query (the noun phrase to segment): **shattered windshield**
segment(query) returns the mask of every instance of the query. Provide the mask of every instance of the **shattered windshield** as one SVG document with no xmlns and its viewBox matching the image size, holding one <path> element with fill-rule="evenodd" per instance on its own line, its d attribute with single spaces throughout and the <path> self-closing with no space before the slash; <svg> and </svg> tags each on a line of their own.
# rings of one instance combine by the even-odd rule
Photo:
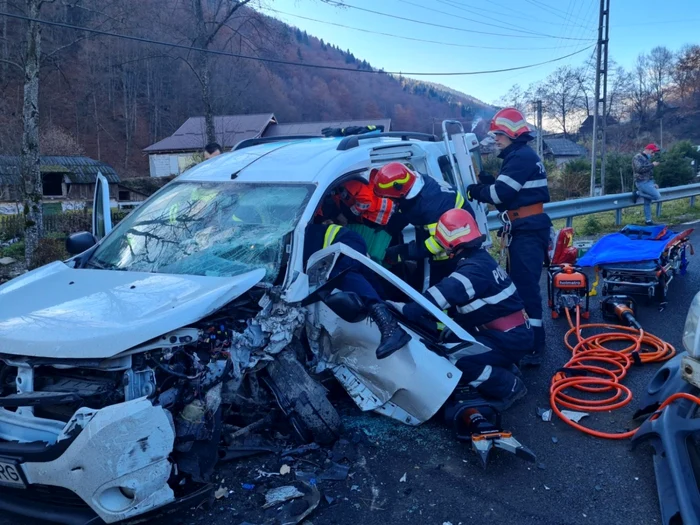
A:
<svg viewBox="0 0 700 525">
<path fill-rule="evenodd" d="M 177 182 L 167 186 L 153 199 L 144 204 L 123 220 L 95 251 L 88 264 L 92 267 L 114 270 L 210 276 L 236 276 L 261 267 L 266 269 L 266 282 L 273 282 L 281 269 L 285 236 L 294 229 L 314 188 L 310 185 L 290 184 L 258 184 L 227 182 Z"/>
</svg>

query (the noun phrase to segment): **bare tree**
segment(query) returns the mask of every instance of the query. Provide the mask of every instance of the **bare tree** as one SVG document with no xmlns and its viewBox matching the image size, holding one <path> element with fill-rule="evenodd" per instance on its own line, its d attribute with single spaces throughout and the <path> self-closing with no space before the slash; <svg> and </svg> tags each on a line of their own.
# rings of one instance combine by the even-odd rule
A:
<svg viewBox="0 0 700 525">
<path fill-rule="evenodd" d="M 39 147 L 39 79 L 41 56 L 41 25 L 35 20 L 39 18 L 42 7 L 47 0 L 25 0 L 26 14 L 33 20 L 28 22 L 25 53 L 24 71 L 23 131 L 20 163 L 23 183 L 21 187 L 25 222 L 25 259 L 27 266 L 31 266 L 31 262 L 43 230 L 43 213 L 42 204 L 43 188 L 40 170 Z"/>
<path fill-rule="evenodd" d="M 212 3 L 204 0 L 191 0 L 191 13 L 194 19 L 195 31 L 191 41 L 192 47 L 209 50 L 222 30 L 226 27 L 239 9 L 248 4 L 252 0 L 216 0 Z M 211 56 L 205 52 L 196 53 L 196 61 L 193 66 L 192 61 L 188 61 L 200 84 L 202 101 L 204 110 L 206 134 L 207 142 L 217 142 L 214 123 L 214 113 L 212 105 L 211 82 Z M 209 10 L 206 5 L 214 7 Z"/>
<path fill-rule="evenodd" d="M 576 70 L 568 66 L 562 66 L 554 71 L 537 89 L 537 93 L 543 101 L 543 109 L 545 114 L 559 125 L 565 137 L 568 137 L 572 122 L 575 117 L 575 113 L 580 104 L 580 85 Z"/>
<path fill-rule="evenodd" d="M 519 84 L 514 84 L 496 103 L 497 106 L 513 107 L 523 112 L 527 112 L 530 103 L 532 98 L 532 93 L 528 90 L 523 90 Z"/>
<path fill-rule="evenodd" d="M 677 87 L 682 102 L 687 103 L 689 98 L 693 101 L 700 93 L 700 45 L 690 45 L 685 47 L 678 53 L 675 67 L 673 68 L 672 77 Z"/>
<path fill-rule="evenodd" d="M 650 87 L 655 97 L 656 108 L 657 114 L 662 112 L 664 101 L 664 96 L 670 84 L 674 67 L 674 54 L 664 46 L 657 46 L 649 53 L 647 61 Z"/>
<path fill-rule="evenodd" d="M 631 95 L 632 111 L 632 115 L 641 123 L 646 122 L 649 113 L 651 100 L 652 96 L 652 92 L 649 81 L 649 72 L 648 57 L 644 54 L 640 54 L 637 58 L 633 74 Z"/>
</svg>

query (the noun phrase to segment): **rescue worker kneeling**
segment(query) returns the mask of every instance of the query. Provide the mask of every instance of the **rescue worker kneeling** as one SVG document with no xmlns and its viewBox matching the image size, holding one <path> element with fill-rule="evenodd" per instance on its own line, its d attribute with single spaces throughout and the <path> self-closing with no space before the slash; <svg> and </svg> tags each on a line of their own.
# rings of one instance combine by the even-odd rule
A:
<svg viewBox="0 0 700 525">
<path fill-rule="evenodd" d="M 427 290 L 424 296 L 439 308 L 447 311 L 451 318 L 489 349 L 484 353 L 462 357 L 455 364 L 463 373 L 463 380 L 485 397 L 497 400 L 500 409 L 505 410 L 528 392 L 519 375 L 516 364 L 533 346 L 534 334 L 524 310 L 524 305 L 514 285 L 506 273 L 486 250 L 480 248 L 485 238 L 481 233 L 472 215 L 462 209 L 453 209 L 443 214 L 437 224 L 435 239 L 455 260 L 454 272 Z M 416 303 L 391 303 L 408 319 L 425 325 L 426 317 L 430 315 Z M 432 323 L 437 331 L 437 322 Z"/>
<path fill-rule="evenodd" d="M 378 291 L 380 287 L 377 283 L 372 284 L 374 277 L 362 264 L 348 257 L 340 257 L 331 273 L 330 279 L 347 269 L 337 286 L 341 291 L 355 292 L 361 298 L 368 309 L 370 318 L 377 324 L 381 335 L 380 344 L 376 351 L 377 359 L 384 359 L 408 344 L 411 338 L 407 332 L 403 330 L 382 299 Z M 343 243 L 363 255 L 367 255 L 366 243 L 360 235 L 344 227 L 326 221 L 322 224 L 310 224 L 306 229 L 304 245 L 304 260 L 308 261 L 314 253 L 336 243 Z"/>
</svg>

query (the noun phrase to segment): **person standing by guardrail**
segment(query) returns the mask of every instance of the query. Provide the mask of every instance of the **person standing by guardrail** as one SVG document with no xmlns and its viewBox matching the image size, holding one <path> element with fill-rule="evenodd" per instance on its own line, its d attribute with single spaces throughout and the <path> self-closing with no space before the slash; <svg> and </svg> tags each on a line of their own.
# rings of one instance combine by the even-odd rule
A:
<svg viewBox="0 0 700 525">
<path fill-rule="evenodd" d="M 651 219 L 651 203 L 655 201 L 661 200 L 661 196 L 658 185 L 654 182 L 654 167 L 660 164 L 653 160 L 655 154 L 660 151 L 658 146 L 652 143 L 647 145 L 641 153 L 637 153 L 632 159 L 632 170 L 634 173 L 634 184 L 637 189 L 632 192 L 632 202 L 636 203 L 640 196 L 644 201 L 644 219 L 647 226 L 654 224 Z"/>
<path fill-rule="evenodd" d="M 543 266 L 547 256 L 552 222 L 544 210 L 544 203 L 550 201 L 545 167 L 538 154 L 526 144 L 534 138 L 522 113 L 515 108 L 505 108 L 496 113 L 490 125 L 490 131 L 500 151 L 499 158 L 504 159 L 498 177 L 479 175 L 481 183 L 469 185 L 467 189 L 467 199 L 494 204 L 501 214 L 501 219 L 504 224 L 501 235 L 502 241 L 508 250 L 507 270 L 525 305 L 525 309 L 535 333 L 535 348 L 521 360 L 521 366 L 539 366 L 545 346 L 542 297 L 539 285 Z"/>
<path fill-rule="evenodd" d="M 660 200 L 661 196 L 655 183 L 653 177 L 653 171 L 654 167 L 659 165 L 659 162 L 653 160 L 653 156 L 660 151 L 656 144 L 650 142 L 641 153 L 636 154 L 633 158 L 632 164 L 636 189 L 633 193 L 633 202 L 636 203 L 640 196 L 644 199 L 644 212 L 646 225 L 653 225 L 651 211 L 651 202 Z"/>
</svg>

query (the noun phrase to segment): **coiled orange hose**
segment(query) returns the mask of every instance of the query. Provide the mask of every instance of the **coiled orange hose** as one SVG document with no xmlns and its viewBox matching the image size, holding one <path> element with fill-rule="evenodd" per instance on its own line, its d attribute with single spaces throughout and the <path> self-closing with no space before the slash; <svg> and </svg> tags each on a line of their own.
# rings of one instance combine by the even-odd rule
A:
<svg viewBox="0 0 700 525">
<path fill-rule="evenodd" d="M 565 335 L 565 345 L 574 354 L 564 367 L 574 372 L 582 372 L 581 376 L 559 372 L 553 377 L 550 389 L 550 402 L 553 412 L 561 419 L 572 427 L 592 436 L 609 439 L 623 439 L 630 438 L 636 433 L 637 429 L 625 432 L 611 433 L 590 429 L 572 420 L 564 415 L 559 407 L 585 412 L 601 412 L 614 410 L 626 406 L 632 399 L 632 391 L 621 383 L 633 362 L 650 363 L 666 361 L 677 353 L 674 347 L 656 336 L 634 328 L 604 323 L 580 324 L 580 307 L 576 307 L 576 321 L 574 325 L 569 311 L 565 309 L 567 319 L 571 328 Z M 678 399 L 688 399 L 700 405 L 700 398 L 689 394 L 677 393 L 665 400 L 651 419 L 657 418 L 662 410 L 672 402 Z M 609 396 L 603 399 L 588 399 L 575 396 L 574 391 L 598 394 L 610 392 Z M 602 329 L 608 331 L 586 337 L 582 336 L 582 329 Z M 621 343 L 629 345 L 619 351 L 605 346 L 611 343 Z M 573 345 L 570 341 L 572 335 L 576 335 L 577 343 Z"/>
</svg>

